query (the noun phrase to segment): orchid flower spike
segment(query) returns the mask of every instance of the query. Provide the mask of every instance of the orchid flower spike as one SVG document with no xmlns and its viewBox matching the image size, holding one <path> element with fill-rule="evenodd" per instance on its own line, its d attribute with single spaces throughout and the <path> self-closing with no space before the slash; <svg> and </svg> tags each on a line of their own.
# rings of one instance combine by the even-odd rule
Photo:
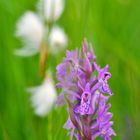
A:
<svg viewBox="0 0 140 140">
<path fill-rule="evenodd" d="M 55 102 L 57 97 L 55 88 L 53 80 L 51 76 L 51 75 L 50 71 L 47 75 L 45 80 L 42 85 L 35 87 L 28 88 L 27 91 L 31 93 L 32 95 L 31 94 L 31 99 L 32 107 L 34 108 L 35 114 L 41 117 L 42 117 L 48 114 L 49 112 L 52 108 Z"/>
<path fill-rule="evenodd" d="M 107 103 L 108 99 L 112 96 L 112 93 L 107 82 L 111 77 L 110 71 L 109 73 L 108 70 L 108 65 L 101 69 L 97 64 L 96 61 L 96 57 L 92 48 L 91 46 L 90 50 L 86 41 L 84 41 L 81 50 L 76 49 L 76 51 L 68 51 L 66 52 L 66 56 L 63 62 L 56 67 L 57 71 L 56 76 L 59 82 L 57 85 L 57 87 L 62 89 L 61 94 L 59 95 L 57 103 L 61 105 L 67 103 L 68 107 L 69 118 L 67 122 L 65 123 L 64 128 L 69 129 L 71 129 L 70 135 L 70 139 L 72 140 L 74 136 L 77 140 L 94 140 L 98 137 L 100 137 L 105 140 L 111 140 L 111 136 L 116 135 L 113 129 L 112 128 L 113 123 L 111 120 L 112 116 L 112 112 L 107 112 L 111 105 Z M 98 75 L 94 75 L 95 70 L 96 71 Z"/>
</svg>

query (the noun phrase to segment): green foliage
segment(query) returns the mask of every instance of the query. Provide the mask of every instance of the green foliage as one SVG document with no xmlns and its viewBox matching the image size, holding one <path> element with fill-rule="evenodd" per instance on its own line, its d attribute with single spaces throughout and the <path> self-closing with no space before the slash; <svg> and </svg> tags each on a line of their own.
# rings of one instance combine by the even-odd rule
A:
<svg viewBox="0 0 140 140">
<path fill-rule="evenodd" d="M 110 101 L 112 104 L 111 110 L 114 114 L 113 121 L 114 119 L 114 128 L 117 134 L 117 137 L 113 137 L 113 140 L 140 140 L 140 118 L 139 120 L 140 112 L 139 90 L 140 78 L 140 22 L 140 0 L 66 0 L 64 13 L 58 22 L 65 30 L 69 38 L 69 44 L 68 49 L 73 49 L 81 46 L 82 39 L 86 37 L 89 42 L 93 43 L 94 49 L 97 56 L 97 61 L 103 66 L 107 63 L 109 64 L 112 75 L 110 82 L 111 88 L 114 94 Z M 67 118 L 67 112 L 65 111 L 65 107 L 55 109 L 46 117 L 42 119 L 35 116 L 31 107 L 30 100 L 30 95 L 25 92 L 26 87 L 37 85 L 41 83 L 41 78 L 39 77 L 38 56 L 27 58 L 23 58 L 14 56 L 13 52 L 15 48 L 20 48 L 22 45 L 20 41 L 14 37 L 16 21 L 27 10 L 35 10 L 36 0 L 0 0 L 0 75 L 0 140 L 59 140 L 70 139 L 67 135 L 67 131 L 62 128 Z M 54 56 L 50 56 L 47 65 L 48 66 L 52 67 L 55 80 L 55 67 L 62 59 L 64 55 L 64 52 L 54 58 Z"/>
</svg>

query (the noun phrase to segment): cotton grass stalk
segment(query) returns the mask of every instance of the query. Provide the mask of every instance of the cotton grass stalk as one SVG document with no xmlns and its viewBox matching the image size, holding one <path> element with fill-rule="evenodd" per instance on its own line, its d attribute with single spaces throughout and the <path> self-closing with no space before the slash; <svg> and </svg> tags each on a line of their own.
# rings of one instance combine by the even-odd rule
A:
<svg viewBox="0 0 140 140">
<path fill-rule="evenodd" d="M 57 26 L 52 26 L 55 21 L 60 17 L 64 9 L 64 0 L 40 0 L 38 4 L 39 13 L 35 13 L 30 11 L 28 11 L 17 21 L 16 30 L 16 36 L 20 38 L 23 42 L 24 46 L 20 49 L 16 49 L 15 52 L 16 55 L 21 56 L 31 56 L 36 54 L 40 52 L 40 55 L 42 55 L 42 50 L 49 50 L 49 53 L 54 54 L 58 53 L 64 49 L 67 45 L 68 40 L 64 30 Z M 46 49 L 42 48 L 45 47 L 48 49 Z M 50 23 L 51 21 L 51 25 L 50 27 Z M 43 43 L 43 47 L 42 46 Z"/>
</svg>

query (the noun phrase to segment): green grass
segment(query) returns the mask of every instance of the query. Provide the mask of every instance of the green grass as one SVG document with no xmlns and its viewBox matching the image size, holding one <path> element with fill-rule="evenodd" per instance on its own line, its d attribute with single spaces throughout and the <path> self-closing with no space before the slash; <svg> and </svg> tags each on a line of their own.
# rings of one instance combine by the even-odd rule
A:
<svg viewBox="0 0 140 140">
<path fill-rule="evenodd" d="M 69 38 L 69 49 L 73 49 L 81 46 L 81 42 L 85 36 L 88 41 L 93 43 L 94 49 L 96 53 L 98 63 L 103 66 L 107 63 L 109 64 L 112 77 L 109 82 L 114 95 L 110 100 L 112 104 L 111 110 L 114 114 L 113 118 L 114 122 L 114 128 L 117 134 L 117 137 L 113 137 L 113 140 L 140 140 L 140 134 L 139 132 L 140 128 L 140 103 L 139 99 L 140 69 L 140 0 L 67 0 L 65 6 L 65 10 L 62 16 L 58 22 L 58 24 L 64 28 Z M 21 42 L 14 37 L 16 21 L 27 10 L 35 10 L 36 0 L 7 0 L 0 0 L 0 75 L 0 140 L 59 140 L 70 139 L 67 135 L 67 131 L 62 128 L 67 118 L 67 112 L 65 111 L 65 107 L 55 109 L 46 117 L 42 119 L 35 116 L 31 107 L 29 95 L 25 91 L 26 87 L 40 84 L 41 80 L 38 70 L 38 56 L 34 56 L 29 58 L 23 58 L 15 56 L 13 54 L 14 49 L 22 46 Z M 55 79 L 55 66 L 61 61 L 64 56 L 64 52 L 55 58 L 54 59 L 51 55 L 47 66 L 51 66 L 53 69 L 54 77 Z"/>
</svg>

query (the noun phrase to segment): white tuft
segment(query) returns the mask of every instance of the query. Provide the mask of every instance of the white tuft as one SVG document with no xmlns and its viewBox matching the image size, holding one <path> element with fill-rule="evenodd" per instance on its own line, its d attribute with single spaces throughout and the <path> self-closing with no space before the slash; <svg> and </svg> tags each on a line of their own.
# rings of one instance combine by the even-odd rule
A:
<svg viewBox="0 0 140 140">
<path fill-rule="evenodd" d="M 38 52 L 39 51 L 39 47 L 43 37 L 43 26 L 39 17 L 34 13 L 29 11 L 30 12 L 27 12 L 21 17 L 17 23 L 17 25 L 16 36 L 21 38 L 23 40 L 24 46 L 24 47 L 20 49 L 15 51 L 15 54 L 23 56 L 27 56 L 32 55 Z"/>
<path fill-rule="evenodd" d="M 55 102 L 57 97 L 56 92 L 53 81 L 50 75 L 48 76 L 47 77 L 42 85 L 37 87 L 30 88 L 29 87 L 28 92 L 31 92 L 32 94 L 31 99 L 32 105 L 35 111 L 36 115 L 44 117 L 42 116 L 44 116 L 49 113 L 49 112 L 52 108 Z"/>
<path fill-rule="evenodd" d="M 23 47 L 20 49 L 16 49 L 14 52 L 15 55 L 22 56 L 26 56 L 24 57 L 28 56 L 31 56 L 36 54 L 37 52 L 38 54 L 38 49 L 30 47 Z"/>
<path fill-rule="evenodd" d="M 49 41 L 49 49 L 52 54 L 54 54 L 58 53 L 66 47 L 68 43 L 68 39 L 67 36 L 63 30 L 64 29 L 62 29 L 58 27 L 53 27 L 51 31 L 48 39 Z"/>
<path fill-rule="evenodd" d="M 38 3 L 38 8 L 40 13 L 44 15 L 42 15 L 46 20 L 48 22 L 56 21 L 61 15 L 64 9 L 64 0 L 40 0 L 39 5 Z"/>
</svg>

